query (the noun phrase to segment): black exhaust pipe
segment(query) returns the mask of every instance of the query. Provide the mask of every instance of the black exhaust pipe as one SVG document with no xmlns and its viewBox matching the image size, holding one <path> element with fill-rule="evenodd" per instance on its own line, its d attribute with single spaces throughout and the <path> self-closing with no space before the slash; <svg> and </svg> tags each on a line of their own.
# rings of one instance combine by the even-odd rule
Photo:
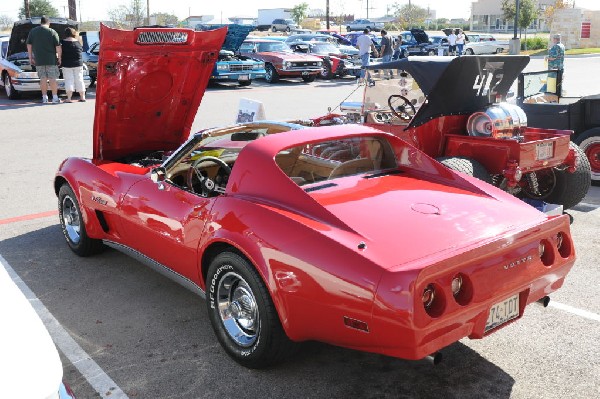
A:
<svg viewBox="0 0 600 399">
<path fill-rule="evenodd" d="M 439 364 L 443 360 L 443 356 L 441 352 L 436 352 L 432 354 L 425 357 L 425 359 L 435 366 Z"/>
<path fill-rule="evenodd" d="M 538 302 L 537 303 L 541 305 L 545 308 L 548 307 L 548 306 L 550 302 L 550 298 L 549 296 L 545 296 L 536 301 Z"/>
</svg>

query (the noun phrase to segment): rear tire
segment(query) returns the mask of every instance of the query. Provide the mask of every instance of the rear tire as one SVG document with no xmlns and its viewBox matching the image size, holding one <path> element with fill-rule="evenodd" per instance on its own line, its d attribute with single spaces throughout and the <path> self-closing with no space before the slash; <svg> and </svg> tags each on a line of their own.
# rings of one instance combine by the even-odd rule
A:
<svg viewBox="0 0 600 399">
<path fill-rule="evenodd" d="M 473 49 L 466 49 L 465 52 L 466 55 L 474 55 L 474 53 Z"/>
<path fill-rule="evenodd" d="M 288 338 L 282 326 L 269 292 L 257 271 L 247 260 L 234 252 L 222 252 L 210 264 L 207 275 L 207 308 L 210 321 L 216 336 L 226 353 L 242 366 L 253 368 L 264 368 L 282 361 L 293 353 L 297 345 Z"/>
<path fill-rule="evenodd" d="M 5 91 L 8 98 L 12 100 L 17 99 L 20 97 L 20 93 L 15 89 L 12 83 L 12 81 L 9 75 L 5 75 L 4 80 Z"/>
<path fill-rule="evenodd" d="M 591 181 L 591 174 L 590 165 L 584 151 L 574 143 L 570 143 L 570 148 L 574 149 L 576 153 L 576 168 L 575 172 L 571 173 L 566 170 L 561 170 L 554 168 L 555 186 L 551 193 L 544 199 L 546 202 L 563 205 L 563 209 L 568 209 L 573 207 L 579 203 L 586 195 L 590 187 Z"/>
<path fill-rule="evenodd" d="M 59 191 L 58 199 L 59 217 L 62 230 L 67 243 L 72 251 L 82 257 L 86 257 L 101 252 L 104 248 L 102 241 L 88 237 L 82 215 L 81 209 L 75 194 L 69 185 L 65 183 L 61 187 Z"/>
<path fill-rule="evenodd" d="M 279 80 L 279 76 L 275 68 L 272 64 L 266 64 L 265 69 L 266 69 L 265 80 L 268 83 L 274 83 L 278 81 Z"/>
<path fill-rule="evenodd" d="M 469 158 L 463 157 L 439 157 L 437 161 L 452 170 L 464 173 L 468 175 L 479 179 L 487 183 L 492 183 L 491 175 L 489 173 L 486 168 L 477 161 Z"/>
</svg>

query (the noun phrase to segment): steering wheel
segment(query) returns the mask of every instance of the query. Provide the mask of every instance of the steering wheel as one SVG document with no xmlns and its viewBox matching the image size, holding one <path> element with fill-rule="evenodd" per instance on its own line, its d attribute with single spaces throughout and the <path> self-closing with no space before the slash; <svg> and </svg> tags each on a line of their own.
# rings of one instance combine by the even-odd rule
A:
<svg viewBox="0 0 600 399">
<path fill-rule="evenodd" d="M 392 113 L 397 117 L 404 121 L 410 121 L 414 116 L 416 114 L 416 110 L 413 104 L 405 97 L 401 95 L 391 95 L 388 99 L 388 104 Z"/>
<path fill-rule="evenodd" d="M 228 177 L 231 173 L 231 169 L 227 163 L 221 159 L 213 156 L 203 156 L 194 161 L 188 172 L 187 179 L 187 186 L 194 191 L 194 177 L 200 182 L 200 195 L 204 197 L 210 197 L 214 192 L 224 193 L 224 187 L 218 185 L 212 180 L 202 174 L 198 167 L 205 162 L 211 162 L 220 166 L 220 171 L 224 171 Z"/>
</svg>

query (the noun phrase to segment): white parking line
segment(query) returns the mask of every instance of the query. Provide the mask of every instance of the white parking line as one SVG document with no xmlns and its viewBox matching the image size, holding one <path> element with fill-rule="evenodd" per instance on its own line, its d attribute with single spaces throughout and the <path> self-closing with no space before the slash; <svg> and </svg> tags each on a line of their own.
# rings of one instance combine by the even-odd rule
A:
<svg viewBox="0 0 600 399">
<path fill-rule="evenodd" d="M 585 318 L 596 321 L 600 321 L 600 315 L 564 304 L 557 302 L 551 300 L 548 305 L 557 309 L 565 311 Z"/>
<path fill-rule="evenodd" d="M 48 330 L 55 343 L 61 351 L 77 369 L 99 395 L 101 398 L 122 399 L 128 399 L 128 397 L 104 371 L 92 359 L 74 340 L 18 275 L 5 259 L 0 254 L 0 262 L 14 282 L 28 299 Z"/>
</svg>

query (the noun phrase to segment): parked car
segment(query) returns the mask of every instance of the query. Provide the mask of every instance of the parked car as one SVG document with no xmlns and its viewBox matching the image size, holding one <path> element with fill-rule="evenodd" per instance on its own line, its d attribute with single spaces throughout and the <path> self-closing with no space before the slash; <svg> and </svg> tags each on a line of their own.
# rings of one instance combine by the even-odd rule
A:
<svg viewBox="0 0 600 399">
<path fill-rule="evenodd" d="M 356 46 L 358 37 L 362 35 L 364 33 L 362 32 L 352 32 L 345 35 L 344 38 L 350 42 L 352 46 Z M 370 34 L 371 39 L 377 51 L 380 52 L 381 48 L 381 36 L 378 36 L 374 34 Z"/>
<path fill-rule="evenodd" d="M 568 130 L 573 130 L 571 140 L 580 147 L 587 157 L 591 168 L 591 178 L 595 185 L 600 185 L 600 94 L 581 97 L 562 97 L 562 72 L 555 70 L 541 71 L 522 73 L 519 76 L 517 102 L 525 111 L 530 125 L 535 127 Z"/>
<path fill-rule="evenodd" d="M 0 59 L 5 59 L 7 54 L 10 36 L 8 35 L 0 35 Z"/>
<path fill-rule="evenodd" d="M 367 19 L 359 19 L 353 21 L 346 24 L 346 32 L 357 31 L 363 31 L 364 29 L 368 29 L 372 31 L 379 31 L 384 28 L 384 22 L 377 22 Z"/>
<path fill-rule="evenodd" d="M 342 77 L 348 75 L 358 77 L 361 69 L 361 63 L 357 58 L 353 59 L 342 53 L 337 46 L 330 42 L 319 42 L 315 41 L 309 42 L 300 42 L 293 42 L 289 44 L 290 48 L 295 52 L 311 54 L 316 56 L 322 59 L 323 65 L 320 77 L 324 79 L 331 79 L 335 77 Z"/>
<path fill-rule="evenodd" d="M 215 65 L 210 80 L 222 82 L 236 82 L 241 86 L 249 86 L 254 79 L 264 78 L 266 73 L 264 62 L 255 60 L 247 56 L 239 54 L 239 48 L 248 35 L 255 27 L 251 25 L 230 24 L 228 25 L 201 25 L 196 25 L 196 30 L 209 30 L 227 27 L 227 33 L 225 41 L 219 53 L 219 58 Z"/>
<path fill-rule="evenodd" d="M 559 289 L 576 258 L 567 215 L 550 217 L 487 183 L 447 169 L 404 140 L 388 133 L 358 125 L 306 128 L 300 124 L 260 121 L 189 133 L 226 31 L 197 32 L 180 29 L 140 28 L 135 31 L 117 31 L 102 26 L 101 70 L 108 64 L 127 74 L 106 74 L 98 90 L 94 128 L 93 159 L 71 157 L 60 164 L 54 183 L 59 202 L 59 218 L 66 243 L 76 255 L 89 256 L 109 246 L 130 254 L 206 298 L 207 315 L 224 352 L 243 366 L 257 368 L 275 364 L 290 356 L 301 341 L 317 341 L 407 359 L 440 358 L 437 351 L 465 337 L 483 338 L 524 317 L 526 306 Z M 136 35 L 162 40 L 136 46 Z M 151 73 L 171 79 L 146 79 Z M 130 63 L 130 59 L 143 59 L 149 62 Z"/>
<path fill-rule="evenodd" d="M 504 45 L 498 43 L 492 35 L 475 33 L 465 33 L 465 44 L 463 50 L 464 54 L 469 55 L 494 54 L 500 53 L 504 51 Z M 450 34 L 450 31 L 455 29 L 446 28 L 442 30 L 446 36 Z"/>
<path fill-rule="evenodd" d="M 323 63 L 321 59 L 314 56 L 295 53 L 284 42 L 263 39 L 245 40 L 240 47 L 240 53 L 251 58 L 264 62 L 266 72 L 265 79 L 269 84 L 277 81 L 281 78 L 302 78 L 303 82 L 313 82 L 321 72 L 323 67 Z"/>
<path fill-rule="evenodd" d="M 434 51 L 436 55 L 440 55 L 440 49 L 441 51 L 441 55 L 445 56 L 449 55 L 449 43 L 446 35 L 429 35 L 430 44 L 430 48 Z"/>
<path fill-rule="evenodd" d="M 345 39 L 340 41 L 335 35 L 313 34 L 300 34 L 289 36 L 285 41 L 286 44 L 290 45 L 296 42 L 324 42 L 334 44 L 338 48 L 338 52 L 350 57 L 351 58 L 358 58 L 359 51 L 355 46 L 347 45 L 342 43 L 351 43 Z"/>
<path fill-rule="evenodd" d="M 88 70 L 88 74 L 90 78 L 90 86 L 95 85 L 97 78 L 97 73 L 98 57 L 100 50 L 100 42 L 95 43 L 91 44 L 87 51 L 82 52 L 82 57 L 83 61 L 87 66 Z"/>
<path fill-rule="evenodd" d="M 408 55 L 431 55 L 429 56 L 437 55 L 437 46 L 430 43 L 429 37 L 425 31 L 421 29 L 414 28 L 409 31 L 402 31 L 399 35 L 402 41 L 401 48 L 401 58 L 402 58 Z"/>
<path fill-rule="evenodd" d="M 542 129 L 528 126 L 525 111 L 514 104 L 498 103 L 506 98 L 509 89 L 521 71 L 529 62 L 529 56 L 472 56 L 447 58 L 437 57 L 434 63 L 426 57 L 411 57 L 386 64 L 387 68 L 406 72 L 388 81 L 378 78 L 374 70 L 381 69 L 379 65 L 368 66 L 375 83 L 364 88 L 365 103 L 342 105 L 340 109 L 346 109 L 349 114 L 315 118 L 315 125 L 319 125 L 321 120 L 349 123 L 360 123 L 398 135 L 449 167 L 471 174 L 527 201 L 557 204 L 566 209 L 574 207 L 585 197 L 590 186 L 590 165 L 583 151 L 575 144 L 570 142 L 570 131 L 551 128 Z"/>
<path fill-rule="evenodd" d="M 2 378 L 2 396 L 8 398 L 37 398 L 74 399 L 73 393 L 63 381 L 63 368 L 59 354 L 49 333 L 44 324 L 32 306 L 33 300 L 25 296 L 14 279 L 20 279 L 15 273 L 12 277 L 2 263 L 0 266 L 0 318 L 2 322 L 0 333 L 0 372 Z"/>
<path fill-rule="evenodd" d="M 285 32 L 290 32 L 293 30 L 302 29 L 291 19 L 274 19 L 271 26 L 271 31 L 274 32 L 280 31 Z"/>
<path fill-rule="evenodd" d="M 40 80 L 36 71 L 35 66 L 30 65 L 26 42 L 29 32 L 35 27 L 40 25 L 40 18 L 34 18 L 26 19 L 15 22 L 12 29 L 5 58 L 0 59 L 0 85 L 4 86 L 6 94 L 10 99 L 17 99 L 21 92 L 40 91 Z M 77 23 L 68 19 L 58 18 L 50 18 L 50 27 L 56 31 L 61 39 L 64 38 L 64 32 L 65 28 L 70 27 L 77 29 Z M 84 63 L 83 73 L 84 75 L 84 83 L 87 89 L 91 83 L 87 67 Z M 58 86 L 59 90 L 64 90 L 64 83 L 62 72 L 58 81 Z"/>
</svg>

